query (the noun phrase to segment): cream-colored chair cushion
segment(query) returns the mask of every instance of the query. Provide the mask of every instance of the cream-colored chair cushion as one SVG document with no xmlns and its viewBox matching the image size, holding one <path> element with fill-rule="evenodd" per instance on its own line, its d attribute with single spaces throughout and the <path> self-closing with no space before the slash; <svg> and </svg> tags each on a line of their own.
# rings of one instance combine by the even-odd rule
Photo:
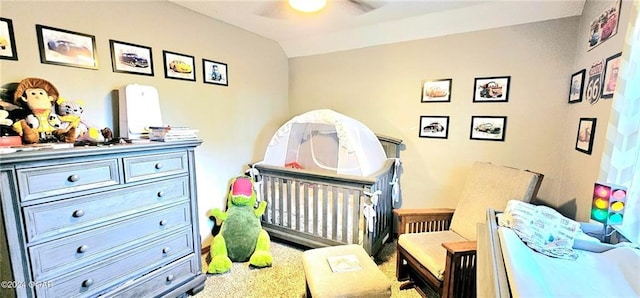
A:
<svg viewBox="0 0 640 298">
<path fill-rule="evenodd" d="M 446 250 L 442 245 L 442 243 L 449 242 L 467 241 L 465 238 L 452 231 L 440 231 L 438 232 L 415 233 L 405 234 L 401 234 L 398 239 L 398 244 L 408 252 L 412 256 L 418 260 L 423 266 L 433 273 L 436 278 L 440 280 L 444 279 L 443 274 L 445 270 L 446 260 Z"/>
<path fill-rule="evenodd" d="M 450 229 L 468 240 L 476 241 L 476 228 L 477 223 L 485 223 L 486 212 L 487 208 L 492 208 L 496 210 L 504 210 L 509 200 L 518 200 L 529 202 L 536 191 L 536 187 L 538 180 L 538 176 L 534 173 L 527 171 L 493 164 L 484 162 L 475 162 L 472 167 L 457 205 L 451 222 Z"/>
</svg>

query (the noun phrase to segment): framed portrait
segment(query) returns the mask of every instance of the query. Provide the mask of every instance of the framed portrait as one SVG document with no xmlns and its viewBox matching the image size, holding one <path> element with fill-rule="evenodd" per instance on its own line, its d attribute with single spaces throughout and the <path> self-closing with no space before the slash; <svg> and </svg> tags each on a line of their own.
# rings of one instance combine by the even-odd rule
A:
<svg viewBox="0 0 640 298">
<path fill-rule="evenodd" d="M 470 139 L 475 140 L 501 141 L 505 140 L 506 127 L 507 121 L 507 116 L 472 116 L 471 118 Z"/>
<path fill-rule="evenodd" d="M 590 155 L 592 152 L 597 120 L 596 118 L 580 118 L 578 126 L 575 149 L 576 150 Z"/>
<path fill-rule="evenodd" d="M 149 47 L 113 40 L 109 40 L 110 44 L 112 63 L 113 72 L 145 75 L 152 76 L 154 75 L 152 59 L 152 49 Z"/>
<path fill-rule="evenodd" d="M 206 83 L 219 85 L 228 86 L 228 73 L 227 64 L 225 63 L 203 59 L 202 58 L 203 64 L 203 82 Z"/>
<path fill-rule="evenodd" d="M 603 10 L 601 14 L 592 20 L 588 34 L 588 51 L 589 51 L 606 41 L 616 34 L 618 30 L 621 2 L 620 0 L 614 2 L 608 7 Z"/>
<path fill-rule="evenodd" d="M 98 69 L 98 64 L 95 37 L 96 36 L 66 30 L 40 25 L 36 25 L 36 30 L 40 54 L 41 63 L 51 64 L 91 69 Z"/>
<path fill-rule="evenodd" d="M 195 61 L 193 56 L 163 50 L 163 54 L 165 74 L 165 78 L 184 80 L 195 81 L 195 66 L 194 61 Z"/>
<path fill-rule="evenodd" d="M 612 98 L 614 94 L 616 88 L 616 84 L 618 77 L 618 73 L 621 61 L 621 52 L 607 58 L 605 64 L 603 78 L 603 82 L 602 89 L 601 98 Z"/>
<path fill-rule="evenodd" d="M 12 23 L 12 19 L 0 18 L 0 59 L 11 60 L 18 60 L 14 32 Z"/>
<path fill-rule="evenodd" d="M 449 122 L 449 116 L 420 116 L 419 137 L 426 138 L 437 138 L 446 139 L 448 138 Z"/>
<path fill-rule="evenodd" d="M 438 80 L 428 80 L 422 81 L 422 89 L 421 102 L 450 102 L 451 98 L 452 79 L 442 79 Z"/>
<path fill-rule="evenodd" d="M 501 77 L 483 77 L 475 78 L 473 102 L 508 102 L 510 83 L 510 76 L 503 76 Z"/>
<path fill-rule="evenodd" d="M 568 103 L 572 104 L 573 103 L 577 103 L 582 101 L 582 95 L 583 93 L 586 69 L 582 69 L 571 76 L 570 89 L 569 94 Z"/>
</svg>

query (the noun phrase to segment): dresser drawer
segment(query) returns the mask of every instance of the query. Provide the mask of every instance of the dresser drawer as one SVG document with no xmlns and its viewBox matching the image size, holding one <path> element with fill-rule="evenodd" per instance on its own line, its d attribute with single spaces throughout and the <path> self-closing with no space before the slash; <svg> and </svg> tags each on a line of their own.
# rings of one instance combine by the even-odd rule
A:
<svg viewBox="0 0 640 298">
<path fill-rule="evenodd" d="M 21 169 L 17 170 L 17 175 L 21 200 L 25 201 L 49 196 L 62 194 L 112 185 L 120 184 L 120 179 L 117 159 L 108 159 L 110 160 L 92 161 L 88 162 L 49 166 L 41 168 L 25 169 Z"/>
<path fill-rule="evenodd" d="M 193 253 L 192 233 L 190 229 L 183 229 L 179 232 L 157 240 L 150 244 L 141 246 L 126 254 L 122 254 L 104 262 L 97 262 L 80 270 L 75 271 L 68 275 L 61 276 L 43 281 L 53 286 L 47 287 L 36 288 L 37 297 L 72 297 L 97 295 L 118 283 L 138 277 L 154 268 L 163 266 L 179 258 Z"/>
<path fill-rule="evenodd" d="M 60 237 L 73 232 L 96 228 L 105 224 L 109 221 L 124 216 L 134 216 L 142 212 L 173 202 L 189 199 L 188 177 L 180 177 L 172 179 L 117 190 L 26 207 L 23 209 L 28 242 L 54 237 Z"/>
<path fill-rule="evenodd" d="M 178 174 L 187 173 L 188 169 L 188 161 L 186 152 L 178 152 L 174 153 L 150 155 L 136 157 L 132 157 L 124 158 L 124 164 L 125 180 L 127 183 L 152 178 Z"/>
<path fill-rule="evenodd" d="M 110 297 L 158 297 L 165 292 L 183 283 L 198 274 L 202 269 L 198 267 L 197 255 L 191 255 L 178 260 L 139 279 L 134 281 L 132 285 L 126 287 L 115 293 L 106 296 Z"/>
<path fill-rule="evenodd" d="M 158 239 L 180 227 L 190 226 L 190 210 L 188 202 L 175 206 L 159 210 L 149 214 L 113 224 L 97 229 L 81 233 L 68 237 L 29 247 L 29 254 L 32 265 L 32 272 L 36 280 L 41 280 L 57 272 L 71 271 L 89 263 L 95 263 L 97 258 L 103 258 L 110 255 L 122 253 L 123 249 L 129 247 L 146 243 L 147 238 Z"/>
</svg>

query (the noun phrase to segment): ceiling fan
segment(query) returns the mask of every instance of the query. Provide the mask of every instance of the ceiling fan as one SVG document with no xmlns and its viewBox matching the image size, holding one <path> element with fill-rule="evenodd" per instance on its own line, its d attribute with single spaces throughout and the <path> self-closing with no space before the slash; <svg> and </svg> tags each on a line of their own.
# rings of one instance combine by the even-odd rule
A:
<svg viewBox="0 0 640 298">
<path fill-rule="evenodd" d="M 277 1 L 269 1 L 267 4 L 258 14 L 265 17 L 280 19 L 288 19 L 294 17 L 317 12 L 321 12 L 325 10 L 330 10 L 334 11 L 340 9 L 351 15 L 357 15 L 366 13 L 376 9 L 384 4 L 380 1 L 350 0 L 320 0 L 316 1 L 304 0 L 281 0 Z M 309 12 L 292 7 L 298 3 L 303 3 L 307 4 L 311 2 L 321 2 L 320 6 L 317 10 Z"/>
</svg>

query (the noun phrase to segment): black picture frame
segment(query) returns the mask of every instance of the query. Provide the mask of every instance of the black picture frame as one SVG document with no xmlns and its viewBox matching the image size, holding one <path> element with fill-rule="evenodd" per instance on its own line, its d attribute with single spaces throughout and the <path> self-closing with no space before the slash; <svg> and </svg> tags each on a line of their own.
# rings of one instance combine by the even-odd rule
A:
<svg viewBox="0 0 640 298">
<path fill-rule="evenodd" d="M 508 102 L 509 96 L 511 76 L 496 76 L 492 77 L 475 77 L 473 103 L 479 102 L 481 103 L 486 102 Z"/>
<path fill-rule="evenodd" d="M 620 65 L 622 58 L 620 52 L 607 58 L 605 63 L 603 76 L 603 80 L 601 88 L 601 98 L 612 98 L 614 94 L 618 77 L 618 73 Z"/>
<path fill-rule="evenodd" d="M 195 75 L 196 71 L 195 64 L 195 60 L 193 56 L 169 51 L 163 49 L 163 59 L 165 78 L 183 80 L 192 81 L 196 81 Z"/>
<path fill-rule="evenodd" d="M 432 138 L 447 139 L 449 130 L 449 116 L 429 116 L 425 115 L 420 117 L 419 132 L 419 137 L 424 138 Z"/>
<path fill-rule="evenodd" d="M 578 125 L 575 149 L 586 154 L 591 155 L 593 147 L 597 121 L 597 118 L 580 118 Z"/>
<path fill-rule="evenodd" d="M 202 59 L 203 77 L 203 83 L 219 85 L 224 86 L 228 86 L 228 67 L 226 63 L 204 59 Z M 214 74 L 214 70 L 218 70 L 215 76 Z"/>
<path fill-rule="evenodd" d="M 449 79 L 427 80 L 422 80 L 421 97 L 421 103 L 438 102 L 451 102 L 452 79 L 450 77 Z"/>
<path fill-rule="evenodd" d="M 40 55 L 41 63 L 97 70 L 98 68 L 98 63 L 95 36 L 87 34 L 36 24 L 36 31 Z"/>
<path fill-rule="evenodd" d="M 586 69 L 583 69 L 571 75 L 569 95 L 568 98 L 568 103 L 570 104 L 582 102 L 583 95 L 584 89 L 584 85 L 586 73 Z"/>
<path fill-rule="evenodd" d="M 141 75 L 154 76 L 152 49 L 151 47 L 109 39 L 113 72 L 120 73 L 136 74 Z"/>
<path fill-rule="evenodd" d="M 507 124 L 507 116 L 471 116 L 470 139 L 473 140 L 500 141 L 505 141 L 506 132 Z"/>
<path fill-rule="evenodd" d="M 18 56 L 12 20 L 10 19 L 0 17 L 0 59 L 7 60 L 18 60 Z"/>
</svg>

